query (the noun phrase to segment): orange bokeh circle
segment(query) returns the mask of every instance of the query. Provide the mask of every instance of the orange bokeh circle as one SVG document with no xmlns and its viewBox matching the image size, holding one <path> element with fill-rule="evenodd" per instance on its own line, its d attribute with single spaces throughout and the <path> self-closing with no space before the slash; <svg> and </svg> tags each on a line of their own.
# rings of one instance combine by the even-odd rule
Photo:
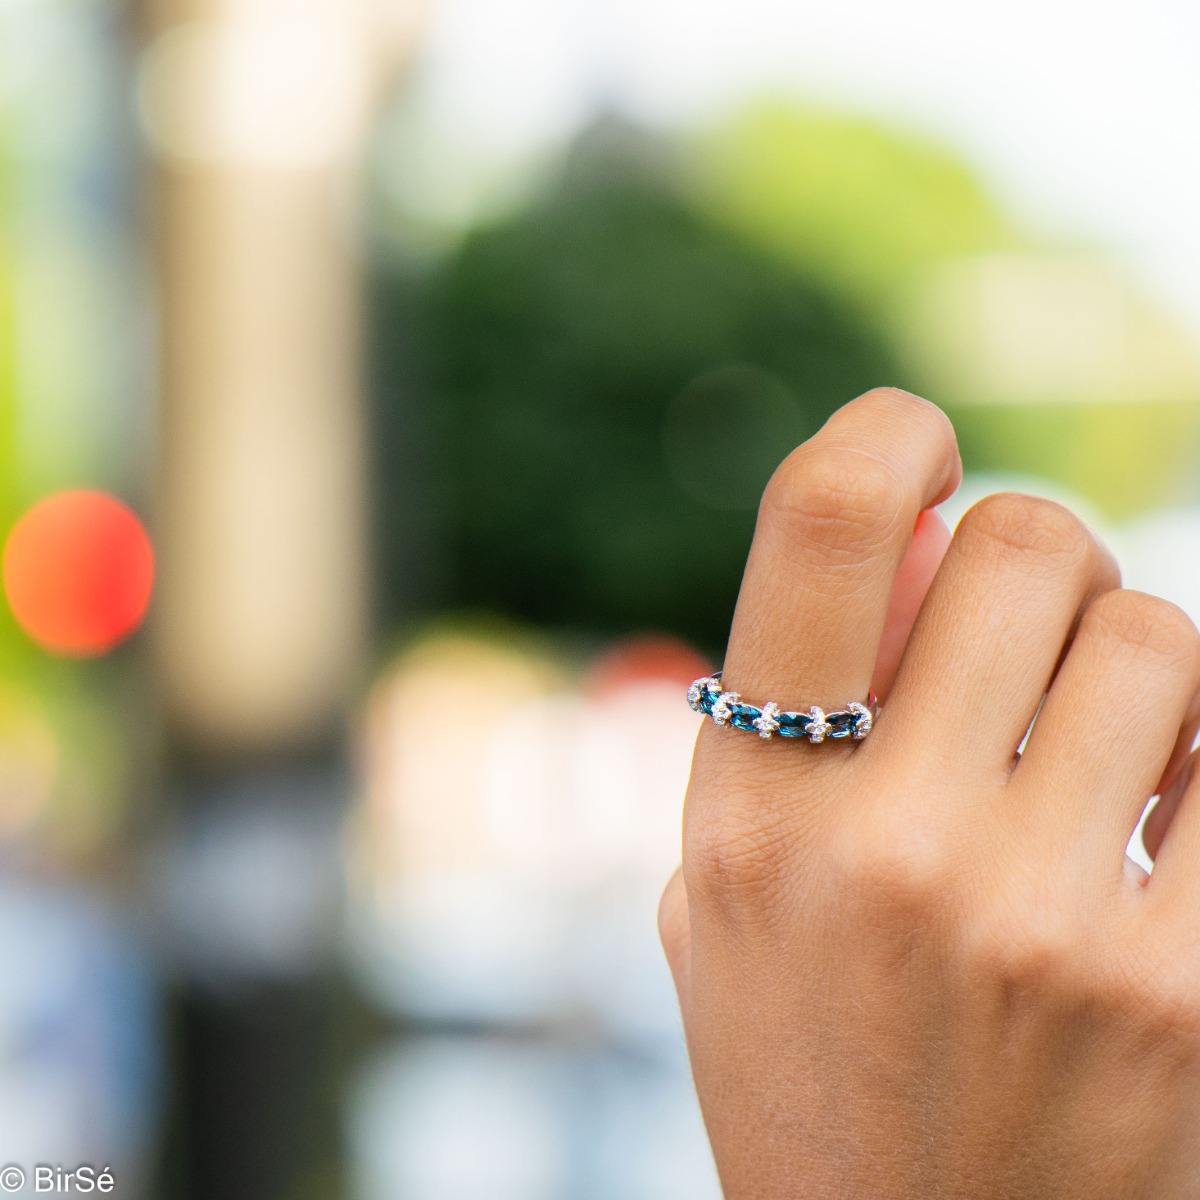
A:
<svg viewBox="0 0 1200 1200">
<path fill-rule="evenodd" d="M 3 578 L 6 595 L 15 619 L 32 640 L 53 653 L 82 657 L 103 654 L 132 633 L 140 625 L 149 603 L 154 578 L 154 556 L 149 538 L 139 519 L 128 507 L 110 495 L 98 491 L 76 490 L 54 494 L 31 507 L 14 526 L 3 549 Z"/>
</svg>

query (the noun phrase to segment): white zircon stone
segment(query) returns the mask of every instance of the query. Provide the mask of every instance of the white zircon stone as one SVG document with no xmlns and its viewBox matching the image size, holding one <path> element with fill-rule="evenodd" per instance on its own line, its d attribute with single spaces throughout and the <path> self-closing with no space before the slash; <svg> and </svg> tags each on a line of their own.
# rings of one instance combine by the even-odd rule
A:
<svg viewBox="0 0 1200 1200">
<path fill-rule="evenodd" d="M 725 726 L 731 717 L 730 706 L 740 701 L 739 693 L 721 693 L 713 705 L 711 714 L 715 723 L 720 726 Z"/>
<path fill-rule="evenodd" d="M 813 705 L 809 710 L 811 721 L 808 731 L 808 736 L 810 743 L 817 744 L 823 741 L 827 733 L 831 731 L 832 727 L 826 720 L 824 711 L 818 706 Z"/>
<path fill-rule="evenodd" d="M 759 736 L 768 740 L 779 727 L 777 719 L 780 711 L 776 703 L 768 701 L 763 707 L 760 716 L 753 721 L 754 727 L 759 731 Z"/>
</svg>

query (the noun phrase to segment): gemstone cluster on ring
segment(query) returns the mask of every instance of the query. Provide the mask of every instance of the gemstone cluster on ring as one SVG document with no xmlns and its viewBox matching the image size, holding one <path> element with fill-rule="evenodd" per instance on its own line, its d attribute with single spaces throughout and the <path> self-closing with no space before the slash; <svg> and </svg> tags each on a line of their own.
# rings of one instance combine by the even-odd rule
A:
<svg viewBox="0 0 1200 1200">
<path fill-rule="evenodd" d="M 711 717 L 716 725 L 757 733 L 764 740 L 776 735 L 787 738 L 807 737 L 810 743 L 817 744 L 827 739 L 849 739 L 861 741 L 871 732 L 878 706 L 873 694 L 869 694 L 865 703 L 852 702 L 845 709 L 826 712 L 814 704 L 807 712 L 783 710 L 772 700 L 758 706 L 744 702 L 738 692 L 725 691 L 719 673 L 694 680 L 687 692 L 688 705 L 696 712 Z"/>
</svg>

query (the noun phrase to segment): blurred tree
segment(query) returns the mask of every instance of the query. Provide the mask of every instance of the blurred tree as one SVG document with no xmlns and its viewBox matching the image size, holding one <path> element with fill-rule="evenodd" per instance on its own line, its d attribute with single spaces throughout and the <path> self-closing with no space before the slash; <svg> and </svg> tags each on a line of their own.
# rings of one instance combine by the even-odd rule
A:
<svg viewBox="0 0 1200 1200">
<path fill-rule="evenodd" d="M 794 101 L 761 101 L 690 139 L 686 163 L 692 194 L 703 211 L 774 256 L 793 264 L 852 305 L 869 326 L 880 330 L 903 367 L 896 378 L 945 407 L 956 424 L 966 468 L 1045 477 L 1082 494 L 1112 517 L 1125 517 L 1158 505 L 1196 499 L 1194 463 L 1200 450 L 1200 359 L 1189 335 L 1132 280 L 1126 267 L 1097 250 L 1052 244 L 1018 229 L 961 155 L 920 133 L 862 116 L 796 105 Z"/>
<path fill-rule="evenodd" d="M 555 188 L 525 210 L 471 230 L 443 256 L 421 266 L 391 260 L 375 273 L 374 382 L 382 616 L 387 624 L 433 609 L 472 607 L 538 622 L 606 633 L 650 625 L 677 631 L 716 651 L 723 641 L 751 528 L 754 503 L 773 466 L 843 401 L 877 383 L 898 383 L 942 403 L 956 420 L 967 468 L 1041 475 L 1082 493 L 1114 517 L 1189 497 L 1200 422 L 1190 397 L 1196 374 L 1164 317 L 1100 254 L 1069 257 L 1017 230 L 959 155 L 925 138 L 855 116 L 763 102 L 672 149 L 626 128 L 602 123 L 578 141 Z M 994 296 L 945 286 L 961 279 L 1010 282 L 1012 320 L 1000 321 Z M 1120 313 L 1125 337 L 1105 337 L 1084 320 L 1092 311 Z M 1118 386 L 1108 360 L 1114 347 L 1131 348 Z M 1108 293 L 1093 284 L 1113 276 Z"/>
<path fill-rule="evenodd" d="M 544 624 L 609 634 L 649 626 L 676 631 L 714 652 L 723 645 L 752 528 L 755 501 L 773 466 L 845 400 L 873 385 L 897 381 L 897 367 L 883 337 L 811 272 L 781 261 L 682 201 L 633 137 L 608 128 L 581 141 L 555 191 L 532 208 L 468 235 L 456 249 L 423 273 L 394 266 L 375 276 L 374 381 L 382 615 L 387 624 L 436 607 L 478 608 Z"/>
</svg>

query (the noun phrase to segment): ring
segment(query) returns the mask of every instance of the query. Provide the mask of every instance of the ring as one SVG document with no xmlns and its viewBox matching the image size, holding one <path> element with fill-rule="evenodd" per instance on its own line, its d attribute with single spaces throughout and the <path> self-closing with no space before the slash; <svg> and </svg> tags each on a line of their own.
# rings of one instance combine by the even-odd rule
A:
<svg viewBox="0 0 1200 1200">
<path fill-rule="evenodd" d="M 688 689 L 687 698 L 689 706 L 698 713 L 710 716 L 718 726 L 756 732 L 762 739 L 769 739 L 776 733 L 785 738 L 807 737 L 810 743 L 817 744 L 828 738 L 862 740 L 870 733 L 878 710 L 877 700 L 873 692 L 869 692 L 865 703 L 851 702 L 845 709 L 826 712 L 814 704 L 805 712 L 782 710 L 771 700 L 760 707 L 744 702 L 738 692 L 724 692 L 720 672 L 695 680 Z"/>
</svg>

